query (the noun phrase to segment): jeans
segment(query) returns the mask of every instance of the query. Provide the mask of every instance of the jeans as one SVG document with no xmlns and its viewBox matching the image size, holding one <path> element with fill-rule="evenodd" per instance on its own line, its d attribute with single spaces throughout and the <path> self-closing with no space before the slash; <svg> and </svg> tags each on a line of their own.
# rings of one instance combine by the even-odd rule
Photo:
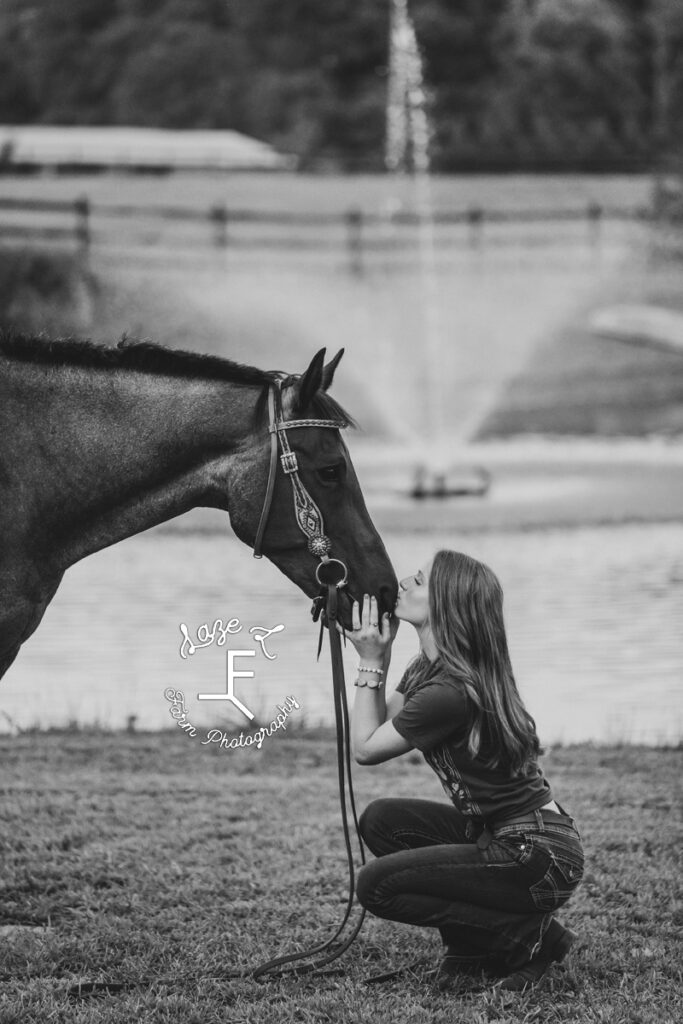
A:
<svg viewBox="0 0 683 1024">
<path fill-rule="evenodd" d="M 554 911 L 567 901 L 583 876 L 584 857 L 579 834 L 570 816 L 548 811 L 531 812 L 532 823 L 503 825 L 489 830 L 462 815 L 453 805 L 418 799 L 387 798 L 373 801 L 361 815 L 360 826 L 364 840 L 377 859 L 366 864 L 358 874 L 357 899 L 371 914 L 393 921 L 438 928 L 451 955 L 494 961 L 510 971 L 524 965 L 538 951 Z"/>
</svg>

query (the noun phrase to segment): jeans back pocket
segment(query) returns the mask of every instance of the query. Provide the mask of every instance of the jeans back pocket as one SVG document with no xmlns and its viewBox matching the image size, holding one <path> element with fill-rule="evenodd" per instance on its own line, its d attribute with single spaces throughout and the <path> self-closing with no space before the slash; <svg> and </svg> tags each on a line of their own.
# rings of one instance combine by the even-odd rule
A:
<svg viewBox="0 0 683 1024">
<path fill-rule="evenodd" d="M 530 886 L 530 891 L 534 904 L 539 910 L 549 912 L 561 907 L 571 896 L 583 878 L 584 868 L 584 853 L 577 833 L 560 834 L 547 831 L 529 837 L 534 846 L 544 849 L 549 857 L 549 862 L 546 873 L 541 879 Z"/>
</svg>

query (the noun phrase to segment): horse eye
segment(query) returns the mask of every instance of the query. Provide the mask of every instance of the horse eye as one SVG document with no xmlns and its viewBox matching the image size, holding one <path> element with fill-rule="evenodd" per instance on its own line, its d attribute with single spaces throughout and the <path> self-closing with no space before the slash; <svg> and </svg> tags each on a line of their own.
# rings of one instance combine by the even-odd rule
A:
<svg viewBox="0 0 683 1024">
<path fill-rule="evenodd" d="M 342 471 L 342 465 L 340 464 L 323 467 L 317 470 L 318 475 L 322 481 L 332 483 L 337 482 L 341 479 Z"/>
</svg>

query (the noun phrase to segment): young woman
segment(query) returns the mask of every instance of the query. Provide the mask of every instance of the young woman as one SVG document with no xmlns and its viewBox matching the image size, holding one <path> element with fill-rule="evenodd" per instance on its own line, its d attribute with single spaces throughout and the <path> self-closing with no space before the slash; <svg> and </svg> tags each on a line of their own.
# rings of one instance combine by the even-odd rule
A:
<svg viewBox="0 0 683 1024">
<path fill-rule="evenodd" d="M 390 920 L 439 929 L 446 951 L 436 974 L 438 987 L 447 988 L 459 974 L 485 969 L 499 977 L 498 988 L 522 990 L 538 982 L 551 963 L 562 960 L 576 937 L 553 916 L 578 885 L 583 873 L 583 850 L 574 821 L 556 801 L 537 761 L 541 752 L 534 724 L 519 695 L 511 667 L 503 619 L 503 595 L 498 579 L 487 566 L 463 554 L 442 549 L 415 575 L 401 581 L 395 614 L 378 621 L 376 598 L 366 597 L 361 610 L 355 603 L 350 638 L 360 657 L 352 722 L 354 759 L 365 766 L 383 762 L 417 747 L 438 776 L 451 803 L 399 798 L 377 799 L 364 810 L 360 822 L 363 838 L 376 857 L 359 872 L 357 891 L 360 902 L 374 915 Z M 421 649 L 386 702 L 384 685 L 399 619 L 411 623 L 417 630 Z"/>
</svg>

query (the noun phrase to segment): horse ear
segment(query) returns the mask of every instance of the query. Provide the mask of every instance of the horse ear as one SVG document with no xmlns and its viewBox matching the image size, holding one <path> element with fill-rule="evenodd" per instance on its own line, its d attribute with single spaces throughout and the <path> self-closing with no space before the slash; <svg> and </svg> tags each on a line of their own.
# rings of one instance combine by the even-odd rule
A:
<svg viewBox="0 0 683 1024">
<path fill-rule="evenodd" d="M 332 383 L 335 371 L 344 353 L 344 348 L 341 348 L 339 351 L 328 364 L 324 366 L 322 373 L 322 390 L 327 391 Z"/>
<path fill-rule="evenodd" d="M 323 348 L 316 353 L 307 369 L 300 379 L 297 386 L 297 396 L 296 403 L 298 411 L 303 411 L 309 406 L 314 395 L 320 388 L 322 383 L 324 359 L 326 350 Z"/>
</svg>

